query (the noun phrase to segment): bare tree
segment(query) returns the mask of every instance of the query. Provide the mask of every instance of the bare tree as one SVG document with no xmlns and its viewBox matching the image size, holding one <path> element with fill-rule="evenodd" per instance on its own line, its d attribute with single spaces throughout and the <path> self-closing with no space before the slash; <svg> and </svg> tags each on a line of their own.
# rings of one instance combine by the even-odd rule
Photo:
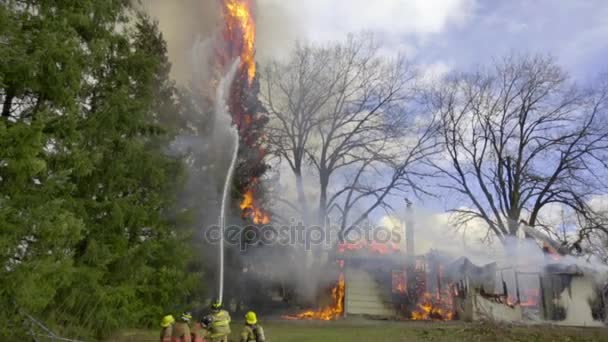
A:
<svg viewBox="0 0 608 342">
<path fill-rule="evenodd" d="M 429 98 L 433 110 L 442 117 L 442 138 L 445 149 L 444 159 L 434 162 L 433 166 L 449 181 L 443 187 L 457 192 L 470 201 L 470 209 L 455 209 L 463 220 L 480 219 L 487 223 L 490 232 L 501 238 L 510 235 L 515 235 L 521 221 L 536 228 L 543 228 L 542 214 L 552 205 L 557 204 L 572 211 L 581 221 L 592 223 L 596 214 L 589 205 L 589 199 L 594 195 L 606 192 L 605 178 L 608 167 L 608 134 L 606 108 L 608 92 L 606 86 L 593 90 L 584 89 L 573 84 L 563 70 L 549 57 L 511 56 L 499 61 L 489 68 L 454 76 L 435 89 Z"/>
<path fill-rule="evenodd" d="M 310 215 L 304 188 L 302 175 L 306 156 L 306 149 L 310 142 L 313 130 L 319 123 L 321 110 L 331 100 L 333 81 L 326 79 L 330 73 L 330 66 L 326 62 L 330 56 L 330 51 L 311 47 L 298 45 L 290 59 L 287 63 L 271 62 L 262 75 L 265 86 L 261 93 L 264 99 L 264 103 L 272 118 L 271 124 L 267 128 L 271 151 L 288 164 L 295 177 L 298 197 L 298 201 L 301 205 L 303 219 L 307 220 Z M 299 210 L 298 206 L 288 203 L 292 209 Z"/>
<path fill-rule="evenodd" d="M 408 106 L 413 100 L 416 72 L 401 56 L 393 59 L 380 57 L 378 47 L 370 35 L 349 37 L 346 42 L 328 46 L 298 45 L 288 62 L 273 62 L 264 73 L 265 90 L 263 94 L 265 105 L 271 116 L 269 139 L 272 151 L 288 164 L 296 179 L 298 198 L 306 217 L 310 206 L 304 193 L 302 178 L 305 166 L 310 166 L 318 182 L 318 199 L 313 216 L 315 221 L 320 222 L 330 215 L 338 218 L 343 232 L 363 221 L 376 209 L 389 209 L 387 198 L 402 192 L 422 190 L 412 178 L 423 173 L 417 167 L 434 150 L 433 119 L 421 120 Z"/>
</svg>

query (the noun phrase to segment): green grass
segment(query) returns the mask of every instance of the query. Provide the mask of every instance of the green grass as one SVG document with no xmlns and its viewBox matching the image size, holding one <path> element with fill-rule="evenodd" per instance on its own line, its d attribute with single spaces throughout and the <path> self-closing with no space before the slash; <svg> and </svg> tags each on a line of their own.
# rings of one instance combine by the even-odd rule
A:
<svg viewBox="0 0 608 342">
<path fill-rule="evenodd" d="M 378 342 L 389 341 L 465 341 L 470 342 L 501 341 L 519 341 L 523 342 L 546 341 L 561 341 L 565 342 L 586 341 L 608 341 L 608 329 L 602 328 L 579 328 L 548 326 L 509 326 L 489 324 L 468 324 L 457 322 L 442 323 L 424 322 L 400 322 L 358 321 L 347 320 L 336 322 L 323 322 L 285 321 L 261 322 L 264 326 L 268 342 L 308 342 L 312 341 L 335 342 L 370 341 Z M 119 342 L 158 341 L 158 331 L 133 331 L 109 340 Z M 230 341 L 238 341 L 238 333 L 242 325 L 235 322 L 232 326 L 233 333 Z"/>
</svg>

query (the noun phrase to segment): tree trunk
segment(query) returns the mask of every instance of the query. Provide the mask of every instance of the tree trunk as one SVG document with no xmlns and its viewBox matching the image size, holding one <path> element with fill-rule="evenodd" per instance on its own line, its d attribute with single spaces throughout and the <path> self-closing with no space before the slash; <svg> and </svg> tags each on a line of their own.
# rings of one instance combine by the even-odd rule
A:
<svg viewBox="0 0 608 342">
<path fill-rule="evenodd" d="M 317 219 L 317 224 L 324 224 L 327 214 L 327 189 L 329 181 L 329 176 L 327 172 L 321 171 L 320 174 L 320 188 L 319 205 Z"/>
<path fill-rule="evenodd" d="M 8 88 L 6 89 L 6 93 L 3 105 L 2 113 L 1 115 L 6 118 L 10 116 L 12 107 L 13 100 L 16 94 L 14 88 Z"/>
<path fill-rule="evenodd" d="M 515 216 L 511 216 L 507 218 L 507 222 L 509 233 L 509 235 L 514 236 L 516 236 L 519 228 L 519 218 Z"/>
<path fill-rule="evenodd" d="M 295 170 L 296 184 L 298 204 L 301 205 L 302 212 L 302 216 L 303 224 L 306 226 L 310 223 L 310 214 L 308 205 L 304 189 L 303 180 L 302 173 L 301 175 L 301 170 L 297 169 L 299 170 Z"/>
</svg>

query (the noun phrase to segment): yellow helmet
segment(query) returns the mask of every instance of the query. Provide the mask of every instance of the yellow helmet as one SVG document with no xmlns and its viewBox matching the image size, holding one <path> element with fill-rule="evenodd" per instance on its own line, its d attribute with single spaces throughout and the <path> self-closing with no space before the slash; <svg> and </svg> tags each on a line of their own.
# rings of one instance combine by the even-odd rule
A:
<svg viewBox="0 0 608 342">
<path fill-rule="evenodd" d="M 181 315 L 180 319 L 185 322 L 190 322 L 188 321 L 192 320 L 192 314 L 191 316 L 190 312 L 185 312 Z"/>
<path fill-rule="evenodd" d="M 222 307 L 222 303 L 218 301 L 216 301 L 211 304 L 211 309 L 215 311 L 218 310 L 220 310 Z"/>
<path fill-rule="evenodd" d="M 173 316 L 171 315 L 167 315 L 163 317 L 161 321 L 161 327 L 165 328 L 169 326 L 175 322 L 175 320 Z"/>
<path fill-rule="evenodd" d="M 248 311 L 245 316 L 246 322 L 247 324 L 251 324 L 252 325 L 257 323 L 257 317 L 255 312 L 252 311 Z"/>
</svg>

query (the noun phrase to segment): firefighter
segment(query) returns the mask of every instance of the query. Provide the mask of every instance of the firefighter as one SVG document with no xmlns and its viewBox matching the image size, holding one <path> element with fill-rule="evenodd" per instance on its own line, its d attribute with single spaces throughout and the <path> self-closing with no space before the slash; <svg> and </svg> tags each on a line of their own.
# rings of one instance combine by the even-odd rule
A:
<svg viewBox="0 0 608 342">
<path fill-rule="evenodd" d="M 191 330 L 192 340 L 192 342 L 206 342 L 205 338 L 208 334 L 212 320 L 211 316 L 204 316 L 200 322 L 196 324 L 194 329 Z"/>
<path fill-rule="evenodd" d="M 231 319 L 229 313 L 222 309 L 222 304 L 219 302 L 214 302 L 211 306 L 211 314 L 207 318 L 208 323 L 207 325 L 207 329 L 209 332 L 208 336 L 211 342 L 228 342 L 228 336 L 231 332 L 230 327 L 230 323 Z"/>
<path fill-rule="evenodd" d="M 191 333 L 189 324 L 192 318 L 191 314 L 185 311 L 180 317 L 173 327 L 173 331 L 172 335 L 174 339 L 174 341 L 179 342 L 191 342 Z"/>
<path fill-rule="evenodd" d="M 171 315 L 167 315 L 162 318 L 160 326 L 161 324 L 161 328 L 162 328 L 160 336 L 160 341 L 163 342 L 172 342 L 173 328 L 175 321 L 174 317 Z"/>
<path fill-rule="evenodd" d="M 257 320 L 257 316 L 254 311 L 249 311 L 245 316 L 246 324 L 241 333 L 240 338 L 240 342 L 266 342 L 264 332 L 262 326 L 258 324 Z"/>
</svg>

